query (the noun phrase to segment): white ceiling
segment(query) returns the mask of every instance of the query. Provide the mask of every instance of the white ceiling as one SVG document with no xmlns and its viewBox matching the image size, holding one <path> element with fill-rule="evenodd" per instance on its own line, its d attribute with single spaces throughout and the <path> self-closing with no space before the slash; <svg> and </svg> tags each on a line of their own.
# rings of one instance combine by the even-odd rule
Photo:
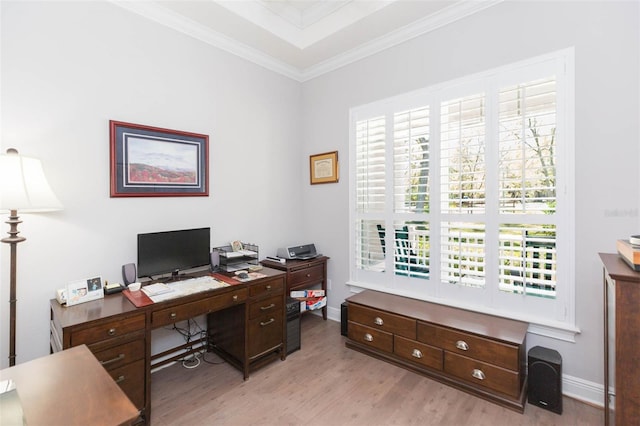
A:
<svg viewBox="0 0 640 426">
<path fill-rule="evenodd" d="M 487 8 L 504 0 L 255 0 L 110 0 L 117 5 L 299 81 L 307 80 Z"/>
</svg>

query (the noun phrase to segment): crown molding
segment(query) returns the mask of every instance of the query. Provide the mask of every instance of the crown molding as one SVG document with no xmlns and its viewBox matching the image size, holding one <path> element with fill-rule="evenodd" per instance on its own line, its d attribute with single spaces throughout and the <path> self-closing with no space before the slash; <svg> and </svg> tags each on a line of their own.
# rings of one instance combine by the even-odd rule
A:
<svg viewBox="0 0 640 426">
<path fill-rule="evenodd" d="M 310 80 L 429 32 L 491 7 L 506 0 L 464 0 L 456 3 L 438 12 L 337 56 L 305 69 L 294 67 L 259 50 L 224 35 L 161 6 L 155 3 L 143 1 L 109 0 L 113 4 L 182 33 L 292 79 L 301 82 Z"/>
<path fill-rule="evenodd" d="M 317 77 L 397 45 L 414 38 L 442 27 L 479 12 L 500 3 L 506 0 L 491 0 L 475 1 L 464 0 L 450 6 L 401 28 L 330 59 L 301 71 L 300 81 L 306 81 Z"/>
</svg>

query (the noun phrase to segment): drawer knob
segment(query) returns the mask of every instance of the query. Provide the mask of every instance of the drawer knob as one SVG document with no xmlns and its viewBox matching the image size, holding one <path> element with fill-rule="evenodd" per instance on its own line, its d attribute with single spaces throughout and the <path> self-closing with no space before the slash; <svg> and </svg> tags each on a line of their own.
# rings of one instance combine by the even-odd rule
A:
<svg viewBox="0 0 640 426">
<path fill-rule="evenodd" d="M 125 355 L 123 354 L 119 354 L 118 356 L 109 360 L 101 361 L 101 365 L 105 366 L 124 359 L 125 357 Z"/>
<path fill-rule="evenodd" d="M 420 359 L 424 356 L 423 355 L 421 351 L 417 349 L 413 349 L 412 354 L 412 356 L 418 359 Z"/>
<path fill-rule="evenodd" d="M 261 306 L 260 309 L 263 310 L 268 310 L 276 306 L 274 303 L 269 304 L 271 305 L 265 306 Z"/>
<path fill-rule="evenodd" d="M 115 382 L 118 384 L 121 383 L 125 381 L 125 377 L 126 376 L 123 375 L 119 376 L 116 380 L 115 378 Z"/>
<path fill-rule="evenodd" d="M 485 378 L 485 375 L 482 370 L 478 369 L 474 369 L 472 373 L 472 376 L 477 379 L 482 380 L 486 379 Z"/>
<path fill-rule="evenodd" d="M 266 290 L 270 291 L 271 289 L 271 285 L 267 285 L 266 288 Z"/>
<path fill-rule="evenodd" d="M 110 336 L 114 336 L 116 333 L 116 329 L 114 328 L 110 328 L 107 333 Z"/>
<path fill-rule="evenodd" d="M 262 326 L 265 326 L 270 324 L 274 322 L 276 320 L 273 318 L 269 319 L 268 321 L 264 322 L 260 322 L 261 327 Z"/>
<path fill-rule="evenodd" d="M 385 325 L 384 324 L 384 322 L 382 318 L 378 317 L 377 316 L 374 320 L 374 323 L 379 326 Z"/>
<path fill-rule="evenodd" d="M 309 273 L 305 276 L 308 278 L 312 277 L 311 276 L 311 274 Z"/>
<path fill-rule="evenodd" d="M 173 313 L 170 313 L 170 319 L 174 319 L 177 318 L 177 314 L 175 312 L 171 312 Z"/>
<path fill-rule="evenodd" d="M 238 301 L 238 295 L 233 295 L 232 298 L 233 301 L 236 302 Z"/>
<path fill-rule="evenodd" d="M 372 342 L 373 341 L 373 337 L 370 333 L 366 333 L 364 336 L 364 340 L 368 342 Z"/>
<path fill-rule="evenodd" d="M 462 350 L 466 351 L 469 350 L 469 346 L 466 342 L 462 340 L 458 340 L 456 343 L 456 348 Z"/>
</svg>

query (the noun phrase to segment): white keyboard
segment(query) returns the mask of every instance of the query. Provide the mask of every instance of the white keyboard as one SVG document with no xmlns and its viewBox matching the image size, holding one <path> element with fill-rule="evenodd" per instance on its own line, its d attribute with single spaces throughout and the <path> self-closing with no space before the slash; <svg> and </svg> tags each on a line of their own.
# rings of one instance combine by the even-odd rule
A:
<svg viewBox="0 0 640 426">
<path fill-rule="evenodd" d="M 229 284 L 218 280 L 210 276 L 203 276 L 167 283 L 167 285 L 182 296 L 200 292 L 229 286 Z"/>
</svg>

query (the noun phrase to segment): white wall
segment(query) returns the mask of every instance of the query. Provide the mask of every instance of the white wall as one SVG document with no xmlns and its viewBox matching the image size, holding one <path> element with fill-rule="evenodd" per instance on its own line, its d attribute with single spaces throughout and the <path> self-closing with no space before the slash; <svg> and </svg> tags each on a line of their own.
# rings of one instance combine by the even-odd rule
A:
<svg viewBox="0 0 640 426">
<path fill-rule="evenodd" d="M 28 240 L 18 245 L 17 363 L 49 353 L 48 304 L 56 289 L 70 281 L 100 274 L 108 281 L 121 281 L 121 264 L 136 261 L 136 233 L 206 226 L 212 227 L 212 246 L 224 245 L 235 238 L 259 244 L 262 256 L 275 253 L 276 248 L 297 239 L 302 232 L 302 215 L 297 214 L 301 191 L 300 182 L 308 178 L 306 161 L 301 161 L 300 84 L 231 55 L 106 2 L 1 2 L 1 25 L 2 152 L 11 147 L 41 159 L 50 182 L 66 210 L 57 213 L 22 216 L 21 233 Z M 109 198 L 109 119 L 206 134 L 210 136 L 210 196 L 173 198 Z M 8 320 L 9 245 L 1 244 L 0 368 L 8 365 Z M 2 235 L 8 231 L 8 225 L 2 224 Z"/>
<path fill-rule="evenodd" d="M 509 1 L 303 84 L 304 139 L 309 153 L 338 149 L 340 153 L 342 178 L 339 184 L 311 187 L 304 192 L 306 216 L 314 225 L 310 230 L 311 238 L 331 256 L 329 271 L 333 289 L 329 299 L 330 313 L 339 318 L 339 304 L 351 294 L 345 284 L 348 279 L 348 109 L 352 107 L 575 45 L 576 71 L 575 98 L 576 178 L 576 320 L 582 332 L 570 343 L 528 334 L 528 347 L 539 345 L 557 349 L 563 357 L 565 392 L 600 402 L 603 377 L 601 267 L 597 252 L 615 252 L 615 240 L 639 232 L 640 178 L 638 163 L 640 141 L 639 126 L 639 89 L 640 15 L 637 2 L 539 2 Z"/>
</svg>

